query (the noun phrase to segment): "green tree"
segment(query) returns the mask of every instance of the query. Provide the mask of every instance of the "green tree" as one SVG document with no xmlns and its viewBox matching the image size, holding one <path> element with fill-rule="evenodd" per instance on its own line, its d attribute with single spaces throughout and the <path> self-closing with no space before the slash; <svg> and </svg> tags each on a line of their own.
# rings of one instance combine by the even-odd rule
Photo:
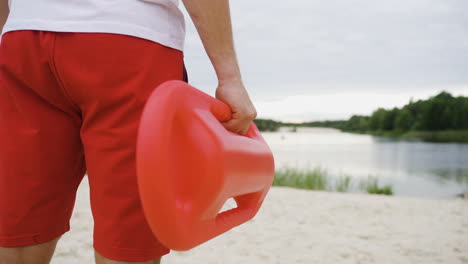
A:
<svg viewBox="0 0 468 264">
<path fill-rule="evenodd" d="M 409 109 L 405 108 L 403 108 L 403 109 L 399 111 L 395 119 L 394 128 L 398 131 L 409 131 L 412 127 L 415 121 L 414 117 Z"/>
<path fill-rule="evenodd" d="M 451 106 L 455 100 L 448 92 L 442 92 L 438 95 L 424 102 L 421 113 L 420 117 L 421 128 L 425 130 L 438 130 L 449 129 L 453 128 L 452 126 L 454 117 L 454 113 L 451 113 L 455 110 Z"/>
<path fill-rule="evenodd" d="M 354 115 L 342 126 L 343 130 L 349 131 L 353 131 L 364 132 L 368 130 L 369 130 L 369 117 L 365 116 Z"/>
<path fill-rule="evenodd" d="M 387 131 L 391 130 L 395 130 L 394 129 L 395 120 L 398 114 L 399 110 L 398 108 L 393 108 L 392 110 L 386 111 L 383 117 L 382 131 L 383 130 L 387 130 Z"/>
<path fill-rule="evenodd" d="M 281 125 L 281 122 L 276 121 L 269 119 L 255 119 L 254 122 L 259 130 L 262 131 L 277 131 Z"/>
<path fill-rule="evenodd" d="M 371 129 L 372 130 L 383 130 L 385 117 L 387 111 L 386 110 L 382 108 L 378 108 L 377 110 L 373 112 L 370 118 L 369 122 L 369 126 Z"/>
</svg>

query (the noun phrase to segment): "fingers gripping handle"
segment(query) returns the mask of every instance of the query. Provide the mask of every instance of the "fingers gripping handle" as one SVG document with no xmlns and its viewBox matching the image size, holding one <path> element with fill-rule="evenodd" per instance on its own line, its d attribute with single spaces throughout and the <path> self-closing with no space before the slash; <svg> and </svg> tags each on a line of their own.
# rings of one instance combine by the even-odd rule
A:
<svg viewBox="0 0 468 264">
<path fill-rule="evenodd" d="M 229 121 L 232 117 L 232 113 L 230 107 L 225 103 L 217 99 L 213 98 L 210 101 L 210 109 L 211 113 L 215 116 L 218 121 L 222 122 Z"/>
<path fill-rule="evenodd" d="M 223 122 L 229 121 L 232 117 L 232 112 L 229 106 L 225 103 L 215 98 L 210 98 L 210 108 L 209 106 L 210 111 L 215 117 L 218 121 Z M 251 122 L 251 123 L 247 132 L 245 136 L 249 138 L 258 138 L 259 136 L 258 137 L 259 132 L 254 122 Z"/>
</svg>

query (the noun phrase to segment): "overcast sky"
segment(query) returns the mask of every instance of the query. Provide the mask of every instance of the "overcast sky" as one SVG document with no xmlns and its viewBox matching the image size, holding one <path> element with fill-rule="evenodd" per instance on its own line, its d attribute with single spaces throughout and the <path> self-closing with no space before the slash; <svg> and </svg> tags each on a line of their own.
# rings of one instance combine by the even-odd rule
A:
<svg viewBox="0 0 468 264">
<path fill-rule="evenodd" d="M 468 95 L 468 1 L 463 0 L 286 0 L 231 0 L 234 28 L 235 41 L 243 77 L 259 113 L 259 117 L 288 121 L 299 121 L 349 118 L 353 114 L 369 114 L 378 107 L 392 107 L 405 105 L 411 98 L 418 99 L 428 98 L 443 90 L 459 95 Z M 217 83 L 214 73 L 191 22 L 187 17 L 187 32 L 185 56 L 191 84 L 213 96 Z"/>
</svg>

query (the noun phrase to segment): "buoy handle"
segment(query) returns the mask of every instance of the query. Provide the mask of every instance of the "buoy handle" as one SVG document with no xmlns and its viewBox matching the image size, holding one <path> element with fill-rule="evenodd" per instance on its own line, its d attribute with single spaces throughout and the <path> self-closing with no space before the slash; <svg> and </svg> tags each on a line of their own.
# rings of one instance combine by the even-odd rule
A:
<svg viewBox="0 0 468 264">
<path fill-rule="evenodd" d="M 210 106 L 209 108 L 210 112 L 214 115 L 217 120 L 221 122 L 229 121 L 232 117 L 232 112 L 229 106 L 225 103 L 218 99 L 214 98 L 209 98 L 208 102 L 209 102 Z M 245 135 L 243 136 L 253 139 L 259 139 L 259 135 L 260 133 L 256 126 L 254 122 L 252 121 Z"/>
<path fill-rule="evenodd" d="M 223 232 L 228 230 L 243 223 L 248 219 L 251 219 L 257 212 L 264 197 L 265 189 L 260 191 L 239 196 L 234 198 L 237 204 L 237 207 L 221 213 L 216 216 L 216 221 L 217 229 Z"/>
</svg>

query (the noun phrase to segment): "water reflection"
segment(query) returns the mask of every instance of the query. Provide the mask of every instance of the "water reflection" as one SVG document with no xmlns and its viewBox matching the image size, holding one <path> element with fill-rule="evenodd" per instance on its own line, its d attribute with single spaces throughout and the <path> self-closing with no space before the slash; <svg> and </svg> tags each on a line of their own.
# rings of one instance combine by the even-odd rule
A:
<svg viewBox="0 0 468 264">
<path fill-rule="evenodd" d="M 460 168 L 456 169 L 445 169 L 435 170 L 434 172 L 437 176 L 438 179 L 443 179 L 447 181 L 455 181 L 459 183 L 468 187 L 468 169 L 464 168 L 460 169 Z"/>
<path fill-rule="evenodd" d="M 377 176 L 382 183 L 392 183 L 396 195 L 426 196 L 435 197 L 452 197 L 459 193 L 468 190 L 468 144 L 446 143 L 429 143 L 416 140 L 402 140 L 347 133 L 343 133 L 336 129 L 320 128 L 298 128 L 297 132 L 290 132 L 288 128 L 284 128 L 277 132 L 263 134 L 274 152 L 277 168 L 285 166 L 300 168 L 308 168 L 321 167 L 326 169 L 333 175 L 341 175 L 345 174 L 357 178 L 372 176 Z"/>
</svg>

